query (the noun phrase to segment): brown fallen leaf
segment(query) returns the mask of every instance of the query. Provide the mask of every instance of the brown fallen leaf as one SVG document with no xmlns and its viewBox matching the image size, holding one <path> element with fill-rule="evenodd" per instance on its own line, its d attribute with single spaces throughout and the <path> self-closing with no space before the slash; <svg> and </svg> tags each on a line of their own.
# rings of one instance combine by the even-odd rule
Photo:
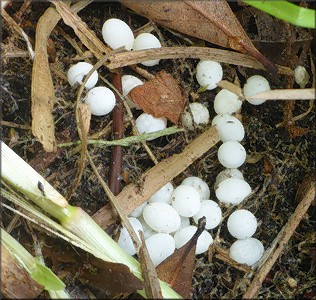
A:
<svg viewBox="0 0 316 300">
<path fill-rule="evenodd" d="M 195 258 L 196 244 L 199 237 L 205 228 L 206 220 L 203 216 L 199 221 L 198 229 L 191 239 L 183 246 L 177 250 L 169 257 L 156 267 L 157 272 L 160 279 L 170 284 L 173 289 L 178 293 L 185 299 L 189 298 L 192 286 L 192 278 L 196 260 Z"/>
<path fill-rule="evenodd" d="M 144 84 L 133 89 L 128 95 L 134 103 L 140 106 L 145 112 L 154 116 L 155 117 L 165 117 L 175 124 L 177 124 L 186 104 L 186 99 L 184 94 L 177 81 L 169 74 L 163 70 L 156 74 L 155 78 L 144 83 Z"/>
<path fill-rule="evenodd" d="M 159 24 L 189 35 L 199 38 L 220 46 L 233 49 L 241 52 L 250 54 L 262 63 L 270 72 L 277 73 L 277 68 L 264 56 L 255 48 L 226 1 L 222 0 L 200 1 L 142 1 L 120 0 L 122 4 L 153 21 Z"/>
</svg>

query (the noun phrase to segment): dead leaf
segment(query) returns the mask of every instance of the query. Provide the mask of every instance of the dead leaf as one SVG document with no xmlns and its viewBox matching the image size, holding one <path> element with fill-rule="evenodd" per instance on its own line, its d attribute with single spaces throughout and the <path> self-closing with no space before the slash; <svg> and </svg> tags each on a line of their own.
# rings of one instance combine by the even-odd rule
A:
<svg viewBox="0 0 316 300">
<path fill-rule="evenodd" d="M 142 244 L 138 253 L 139 261 L 141 266 L 142 272 L 142 276 L 144 277 L 145 287 L 146 297 L 150 299 L 162 299 L 162 294 L 160 286 L 159 279 L 157 275 L 157 272 L 151 259 L 150 258 L 147 247 L 146 247 L 144 235 L 142 231 L 139 231 L 140 236 Z"/>
<path fill-rule="evenodd" d="M 174 29 L 178 31 L 207 41 L 220 46 L 233 49 L 242 52 L 250 54 L 258 60 L 272 73 L 276 73 L 277 69 L 272 63 L 255 48 L 226 1 L 222 0 L 202 1 L 141 1 L 121 0 L 122 4 L 153 21 L 161 25 Z"/>
<path fill-rule="evenodd" d="M 128 95 L 134 103 L 140 106 L 145 112 L 154 116 L 155 117 L 165 117 L 175 124 L 177 124 L 186 104 L 186 99 L 184 94 L 177 81 L 169 74 L 163 70 L 156 74 L 155 78 L 144 83 L 144 84 L 133 89 Z"/>
<path fill-rule="evenodd" d="M 196 244 L 200 234 L 204 231 L 206 220 L 203 216 L 199 221 L 198 229 L 191 239 L 183 246 L 177 250 L 169 257 L 157 266 L 157 272 L 160 279 L 170 284 L 173 289 L 178 293 L 185 299 L 189 298 L 192 287 L 192 278 L 195 266 L 195 256 Z"/>
</svg>

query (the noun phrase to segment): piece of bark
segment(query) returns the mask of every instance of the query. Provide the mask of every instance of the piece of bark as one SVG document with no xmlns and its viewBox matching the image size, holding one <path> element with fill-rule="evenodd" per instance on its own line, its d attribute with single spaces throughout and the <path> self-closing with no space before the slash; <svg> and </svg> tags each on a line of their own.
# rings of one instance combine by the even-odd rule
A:
<svg viewBox="0 0 316 300">
<path fill-rule="evenodd" d="M 185 170 L 190 165 L 208 151 L 216 144 L 219 142 L 219 137 L 216 128 L 211 127 L 201 134 L 194 140 L 188 144 L 182 153 L 174 155 L 164 160 L 143 174 L 141 181 L 142 181 L 142 185 L 141 189 L 137 186 L 133 184 L 128 185 L 116 198 L 121 205 L 126 215 L 130 214 L 133 210 L 147 200 L 152 195 L 168 182 Z M 110 203 L 104 206 L 93 215 L 94 220 L 104 229 L 115 221 Z"/>
<path fill-rule="evenodd" d="M 183 112 L 185 105 L 187 101 L 184 93 L 176 80 L 169 74 L 163 70 L 156 74 L 155 78 L 146 82 L 142 85 L 136 87 L 130 91 L 129 96 L 133 102 L 139 106 L 147 113 L 152 115 L 157 118 L 160 117 L 165 117 L 175 124 L 178 124 L 180 116 Z"/>
<path fill-rule="evenodd" d="M 6 298 L 11 299 L 36 299 L 43 290 L 43 287 L 33 280 L 30 276 L 17 262 L 13 257 L 6 247 L 1 244 L 1 292 Z"/>
<path fill-rule="evenodd" d="M 273 64 L 256 49 L 235 16 L 227 2 L 223 0 L 201 1 L 142 1 L 120 0 L 122 4 L 153 21 L 159 24 L 178 31 L 207 41 L 220 46 L 233 49 L 241 52 L 250 54 L 258 60 L 272 73 L 276 73 L 277 69 Z"/>
</svg>

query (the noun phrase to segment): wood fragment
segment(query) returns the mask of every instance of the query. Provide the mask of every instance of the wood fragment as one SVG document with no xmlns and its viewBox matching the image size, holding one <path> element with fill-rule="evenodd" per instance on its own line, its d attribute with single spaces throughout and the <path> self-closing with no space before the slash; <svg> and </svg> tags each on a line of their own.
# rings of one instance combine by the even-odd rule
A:
<svg viewBox="0 0 316 300">
<path fill-rule="evenodd" d="M 111 69 L 133 65 L 147 60 L 156 59 L 176 59 L 181 58 L 185 59 L 188 58 L 206 60 L 212 60 L 224 63 L 256 69 L 265 69 L 265 67 L 255 59 L 249 55 L 227 50 L 204 47 L 197 47 L 193 46 L 187 47 L 180 47 L 164 47 L 153 49 L 140 50 L 114 54 L 109 56 L 109 60 L 106 66 Z M 294 71 L 287 67 L 277 65 L 278 69 L 278 74 L 282 74 L 294 76 Z"/>
<path fill-rule="evenodd" d="M 142 186 L 140 190 L 136 185 L 131 184 L 124 188 L 122 192 L 116 197 L 117 201 L 121 204 L 122 208 L 126 215 L 127 215 L 144 202 L 153 194 L 168 182 L 185 170 L 190 165 L 219 142 L 219 137 L 216 128 L 211 127 L 201 134 L 185 147 L 184 151 L 180 154 L 176 154 L 164 160 L 143 174 L 142 179 Z M 109 204 L 104 206 L 93 215 L 94 220 L 103 228 L 105 228 L 115 221 L 112 214 L 111 205 Z"/>
<path fill-rule="evenodd" d="M 146 247 L 144 235 L 142 231 L 138 231 L 141 239 L 141 246 L 138 253 L 139 261 L 141 266 L 142 274 L 145 284 L 145 291 L 147 299 L 162 299 L 162 292 L 160 286 L 158 275 L 153 263 L 149 255 L 147 247 Z"/>
<path fill-rule="evenodd" d="M 272 246 L 269 250 L 270 253 L 257 273 L 243 296 L 243 299 L 250 299 L 257 298 L 260 289 L 264 280 L 276 261 L 282 253 L 284 248 L 287 244 L 290 239 L 315 198 L 316 182 L 314 174 L 308 174 L 304 179 L 297 192 L 296 198 L 299 203 L 294 212 L 285 226 L 284 226 L 275 239 Z"/>
<path fill-rule="evenodd" d="M 218 84 L 217 82 L 217 86 L 223 89 L 226 89 L 237 95 L 239 98 L 243 100 L 244 98 L 244 96 L 242 92 L 242 89 L 238 86 L 226 80 L 221 80 Z"/>
<path fill-rule="evenodd" d="M 277 100 L 307 100 L 316 99 L 316 97 L 315 92 L 316 92 L 315 88 L 308 88 L 306 89 L 277 89 L 259 93 L 254 95 L 255 96 L 248 97 L 248 99 L 258 99 Z"/>
<path fill-rule="evenodd" d="M 112 149 L 112 154 L 110 166 L 109 177 L 109 187 L 114 195 L 116 195 L 121 192 L 122 171 L 123 159 L 123 150 L 122 146 L 113 146 Z M 125 130 L 123 121 L 124 115 L 124 107 L 119 95 L 114 90 L 116 100 L 116 104 L 113 111 L 112 120 L 113 120 L 112 131 L 113 139 L 116 140 L 124 138 L 124 130 Z M 122 94 L 122 78 L 121 74 L 113 74 L 113 84 L 120 94 Z"/>
</svg>

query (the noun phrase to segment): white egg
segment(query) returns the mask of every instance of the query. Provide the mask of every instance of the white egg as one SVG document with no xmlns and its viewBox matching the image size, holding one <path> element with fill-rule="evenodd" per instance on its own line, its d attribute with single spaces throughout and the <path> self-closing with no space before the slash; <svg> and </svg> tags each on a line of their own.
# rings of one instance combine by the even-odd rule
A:
<svg viewBox="0 0 316 300">
<path fill-rule="evenodd" d="M 114 94 L 109 88 L 100 86 L 89 90 L 85 99 L 85 103 L 89 105 L 92 114 L 96 116 L 102 116 L 107 114 L 111 112 L 115 106 L 116 102 L 116 99 Z"/>
<path fill-rule="evenodd" d="M 84 76 L 88 74 L 89 72 L 93 67 L 91 64 L 84 62 L 79 62 L 76 64 L 71 66 L 68 71 L 67 74 L 67 78 L 70 85 L 73 86 L 77 85 L 82 84 Z M 98 75 L 97 71 L 94 71 L 89 78 L 85 85 L 86 88 L 89 89 L 93 88 L 96 84 L 98 80 Z"/>
<path fill-rule="evenodd" d="M 161 44 L 159 40 L 153 34 L 149 33 L 143 33 L 139 35 L 135 38 L 135 39 L 133 47 L 133 50 L 140 50 L 156 48 L 160 48 L 161 46 Z M 140 64 L 142 64 L 149 67 L 152 66 L 159 64 L 159 59 L 155 60 L 153 60 L 145 61 Z"/>
<path fill-rule="evenodd" d="M 239 167 L 245 162 L 246 158 L 246 152 L 244 148 L 241 144 L 236 141 L 226 141 L 228 142 L 225 142 L 219 147 L 217 155 L 219 161 L 224 167 L 229 168 L 237 168 Z"/>
<path fill-rule="evenodd" d="M 140 222 L 143 228 L 143 229 L 144 238 L 146 239 L 154 234 L 158 233 L 158 232 L 152 229 L 145 221 L 143 217 L 144 216 L 140 216 L 138 219 Z"/>
<path fill-rule="evenodd" d="M 220 172 L 216 177 L 214 187 L 215 191 L 216 190 L 219 183 L 226 179 L 231 178 L 238 178 L 243 180 L 244 178 L 242 172 L 235 168 L 228 168 L 230 169 L 225 169 Z"/>
<path fill-rule="evenodd" d="M 234 205 L 238 204 L 246 198 L 251 192 L 251 188 L 249 184 L 245 181 L 241 179 L 235 178 L 228 178 L 219 183 L 216 190 L 215 191 L 216 196 L 218 200 L 224 203 L 234 204 Z"/>
<path fill-rule="evenodd" d="M 142 113 L 136 120 L 136 126 L 140 134 L 147 133 L 149 133 L 165 129 L 167 126 L 167 119 L 163 117 L 157 118 L 156 118 L 151 115 L 146 113 Z M 154 139 L 150 139 L 148 140 L 152 140 Z"/>
<path fill-rule="evenodd" d="M 268 81 L 262 76 L 258 75 L 254 75 L 247 79 L 246 83 L 243 88 L 244 95 L 247 101 L 252 104 L 255 105 L 259 105 L 265 102 L 267 100 L 265 99 L 250 99 L 248 100 L 247 98 L 255 95 L 256 94 L 270 90 L 270 86 Z"/>
<path fill-rule="evenodd" d="M 180 216 L 181 221 L 180 228 L 178 230 L 185 227 L 190 226 L 190 219 L 191 218 L 187 217 Z"/>
<path fill-rule="evenodd" d="M 118 245 L 129 254 L 132 255 L 136 254 L 136 250 L 133 244 L 133 242 L 128 232 L 125 227 L 123 227 L 120 232 L 120 235 L 118 241 Z M 140 239 L 139 232 L 138 233 L 139 230 L 143 231 L 143 228 L 140 222 L 140 221 L 135 218 L 130 217 L 128 218 L 139 239 Z"/>
<path fill-rule="evenodd" d="M 243 125 L 236 117 L 230 115 L 229 117 L 221 115 L 216 121 L 215 125 L 219 135 L 222 142 L 233 141 L 240 141 L 244 138 L 245 132 Z"/>
<path fill-rule="evenodd" d="M 175 231 L 179 229 L 181 221 L 180 217 L 177 211 L 171 206 L 165 203 L 155 202 L 157 203 L 150 203 L 144 208 L 143 213 L 143 217 L 146 223 L 154 230 L 158 232 L 170 233 Z"/>
<path fill-rule="evenodd" d="M 181 185 L 188 185 L 193 187 L 200 193 L 201 199 L 202 200 L 204 200 L 209 199 L 210 195 L 210 190 L 206 182 L 201 179 L 202 178 L 191 176 L 193 177 L 188 177 L 182 181 Z"/>
<path fill-rule="evenodd" d="M 171 235 L 164 233 L 158 233 L 151 236 L 145 240 L 146 246 L 148 250 L 149 254 L 150 257 L 155 267 L 157 266 L 163 261 L 174 253 L 175 249 L 175 243 L 174 239 Z"/>
<path fill-rule="evenodd" d="M 246 265 L 252 266 L 258 262 L 261 258 L 264 252 L 264 248 L 262 243 L 258 240 L 254 238 L 250 238 L 248 239 L 238 240 L 233 243 L 230 248 L 230 257 L 239 263 L 244 264 L 248 264 Z"/>
<path fill-rule="evenodd" d="M 205 228 L 208 229 L 212 229 L 216 227 L 220 224 L 222 217 L 222 213 L 221 209 L 216 202 L 215 202 L 211 200 L 203 200 L 201 206 L 201 207 L 197 214 L 194 215 L 193 218 L 196 224 L 198 224 L 198 220 L 204 216 L 205 216 L 206 220 L 206 224 Z"/>
<path fill-rule="evenodd" d="M 231 114 L 236 112 L 239 111 L 242 105 L 242 101 L 240 100 L 236 94 L 226 89 L 222 89 L 215 97 L 214 102 L 214 109 L 217 114 L 222 114 L 226 113 Z"/>
<path fill-rule="evenodd" d="M 227 228 L 231 235 L 238 239 L 243 239 L 250 238 L 255 232 L 257 228 L 257 220 L 255 216 L 249 211 L 244 209 L 240 209 L 235 211 L 229 216 L 227 223 Z"/>
<path fill-rule="evenodd" d="M 146 206 L 149 203 L 145 202 L 143 203 L 139 206 L 131 213 L 130 214 L 129 216 L 132 217 L 137 218 L 141 216 L 143 212 L 143 210 Z"/>
<path fill-rule="evenodd" d="M 171 196 L 174 189 L 172 184 L 169 182 L 165 185 L 154 194 L 148 199 L 148 202 L 152 203 L 156 202 L 160 202 L 164 203 L 171 204 Z"/>
<path fill-rule="evenodd" d="M 300 66 L 300 65 L 296 67 L 294 71 L 295 82 L 299 85 L 300 85 L 300 88 L 305 88 L 305 87 L 308 82 L 310 77 L 308 72 L 304 66 Z"/>
<path fill-rule="evenodd" d="M 201 197 L 199 193 L 194 187 L 187 185 L 179 185 L 173 192 L 171 196 L 172 204 L 172 205 L 177 212 L 182 216 L 187 217 L 191 217 L 198 212 L 201 206 Z"/>
<path fill-rule="evenodd" d="M 197 230 L 197 226 L 191 225 L 178 230 L 175 234 L 174 237 L 176 248 L 177 249 L 181 248 L 184 245 L 191 239 Z M 213 239 L 211 235 L 206 231 L 204 230 L 199 237 L 197 241 L 196 249 L 195 254 L 197 255 L 202 253 L 208 250 L 209 246 L 213 243 Z"/>
<path fill-rule="evenodd" d="M 217 87 L 217 83 L 222 80 L 223 75 L 223 71 L 221 66 L 218 62 L 212 61 L 200 61 L 197 66 L 196 69 L 196 78 L 199 84 L 203 87 L 207 86 L 206 90 L 211 90 L 216 88 Z"/>
<path fill-rule="evenodd" d="M 208 124 L 210 120 L 210 117 L 208 109 L 203 104 L 196 102 L 189 104 L 189 109 L 186 109 L 182 115 L 181 118 L 183 126 L 187 128 L 188 129 L 193 131 L 194 129 L 193 122 L 196 128 L 201 128 Z M 192 121 L 191 113 L 192 113 L 193 119 Z"/>
<path fill-rule="evenodd" d="M 220 114 L 215 116 L 212 121 L 211 125 L 213 126 L 217 126 L 219 123 L 224 122 L 230 119 L 231 115 L 227 113 L 223 113 L 225 114 Z"/>
<path fill-rule="evenodd" d="M 104 40 L 112 49 L 116 49 L 121 47 L 124 46 L 126 50 L 131 50 L 133 46 L 134 40 L 134 36 L 132 31 L 130 27 L 123 21 L 119 19 L 111 18 L 106 21 L 103 25 L 102 30 L 102 35 Z"/>
<path fill-rule="evenodd" d="M 143 82 L 138 78 L 132 75 L 123 75 L 122 78 L 122 94 L 123 96 L 127 96 L 129 92 L 133 89 L 138 86 L 143 85 Z M 138 109 L 142 109 L 137 105 L 131 100 L 130 99 L 126 99 L 127 103 L 131 109 L 133 108 Z"/>
</svg>

